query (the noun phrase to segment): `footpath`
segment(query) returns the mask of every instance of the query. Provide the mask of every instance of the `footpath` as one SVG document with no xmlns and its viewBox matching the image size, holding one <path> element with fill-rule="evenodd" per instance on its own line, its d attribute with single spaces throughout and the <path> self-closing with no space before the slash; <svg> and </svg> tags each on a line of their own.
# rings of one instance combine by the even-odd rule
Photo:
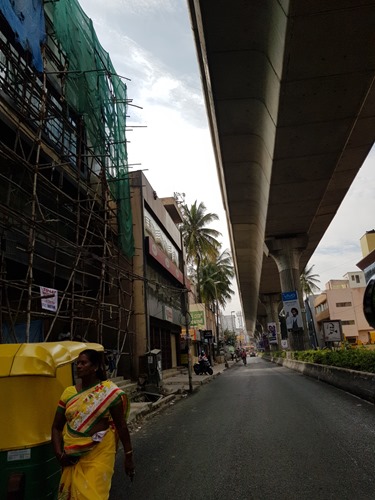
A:
<svg viewBox="0 0 375 500">
<path fill-rule="evenodd" d="M 128 419 L 128 424 L 131 429 L 137 427 L 143 420 L 155 415 L 167 406 L 173 404 L 180 399 L 186 397 L 190 394 L 190 388 L 188 372 L 187 368 L 169 370 L 163 371 L 163 379 L 159 394 L 155 393 L 151 394 L 146 392 L 139 391 L 136 383 L 132 383 L 121 378 L 112 379 L 116 384 L 126 392 L 131 401 L 130 413 Z M 213 375 L 196 375 L 193 371 L 191 383 L 193 393 L 198 390 L 201 386 L 210 382 L 226 370 L 236 364 L 236 361 L 228 360 L 227 363 L 215 363 L 212 367 L 213 371 Z M 151 401 L 147 401 L 148 396 L 152 396 Z M 142 401 L 137 401 L 137 399 L 146 399 Z"/>
</svg>

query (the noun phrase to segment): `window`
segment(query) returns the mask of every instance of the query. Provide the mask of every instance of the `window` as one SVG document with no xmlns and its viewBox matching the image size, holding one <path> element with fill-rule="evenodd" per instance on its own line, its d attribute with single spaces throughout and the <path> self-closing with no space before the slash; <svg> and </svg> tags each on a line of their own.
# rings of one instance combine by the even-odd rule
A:
<svg viewBox="0 0 375 500">
<path fill-rule="evenodd" d="M 322 312 L 326 310 L 328 310 L 328 304 L 329 303 L 325 302 L 321 304 L 316 307 L 315 308 L 316 314 L 320 314 Z"/>
<path fill-rule="evenodd" d="M 355 321 L 353 320 L 344 320 L 340 323 L 342 323 L 342 325 L 355 325 Z"/>
<path fill-rule="evenodd" d="M 352 303 L 350 302 L 339 302 L 341 303 L 336 303 L 336 307 L 351 307 L 352 305 Z"/>
<path fill-rule="evenodd" d="M 179 266 L 179 255 L 178 251 L 173 244 L 172 240 L 168 237 L 164 231 L 147 209 L 145 207 L 144 212 L 144 219 L 145 233 L 149 234 L 153 238 L 157 244 L 177 267 Z"/>
</svg>

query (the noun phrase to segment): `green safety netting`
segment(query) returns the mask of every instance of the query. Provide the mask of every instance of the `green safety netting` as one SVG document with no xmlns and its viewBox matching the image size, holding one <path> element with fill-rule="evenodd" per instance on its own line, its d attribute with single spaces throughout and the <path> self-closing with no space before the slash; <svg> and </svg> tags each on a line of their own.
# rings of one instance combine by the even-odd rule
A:
<svg viewBox="0 0 375 500">
<path fill-rule="evenodd" d="M 134 246 L 130 200 L 130 191 L 128 174 L 127 151 L 125 137 L 127 106 L 127 86 L 116 73 L 108 53 L 103 49 L 97 37 L 92 22 L 83 11 L 77 0 L 60 0 L 52 4 L 52 20 L 55 34 L 62 48 L 66 54 L 69 64 L 66 75 L 66 100 L 71 107 L 83 116 L 88 136 L 88 141 L 95 154 L 105 166 L 107 181 L 113 196 L 117 203 L 120 247 L 124 254 L 130 257 L 134 254 Z"/>
</svg>

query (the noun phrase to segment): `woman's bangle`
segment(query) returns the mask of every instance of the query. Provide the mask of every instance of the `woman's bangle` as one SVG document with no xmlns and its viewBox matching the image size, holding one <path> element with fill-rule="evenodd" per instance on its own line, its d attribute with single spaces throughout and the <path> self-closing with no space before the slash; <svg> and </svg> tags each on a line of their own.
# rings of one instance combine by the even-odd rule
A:
<svg viewBox="0 0 375 500">
<path fill-rule="evenodd" d="M 128 455 L 133 453 L 133 450 L 128 450 L 130 451 L 125 452 L 125 455 Z"/>
</svg>

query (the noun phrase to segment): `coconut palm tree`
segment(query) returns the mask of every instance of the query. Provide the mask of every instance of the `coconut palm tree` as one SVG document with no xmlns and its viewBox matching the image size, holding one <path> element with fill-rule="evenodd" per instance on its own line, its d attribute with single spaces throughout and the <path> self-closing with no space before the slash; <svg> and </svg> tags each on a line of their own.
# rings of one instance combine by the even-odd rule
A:
<svg viewBox="0 0 375 500">
<path fill-rule="evenodd" d="M 313 293 L 320 290 L 318 283 L 320 283 L 319 276 L 318 274 L 313 274 L 313 270 L 314 264 L 308 268 L 307 265 L 302 272 L 300 276 L 300 283 L 303 294 L 305 299 L 308 295 L 313 295 Z"/>
<path fill-rule="evenodd" d="M 183 221 L 181 229 L 183 240 L 187 254 L 187 264 L 195 266 L 195 273 L 197 280 L 197 285 L 198 301 L 201 302 L 199 279 L 200 275 L 200 269 L 201 263 L 203 258 L 216 259 L 219 253 L 220 244 L 217 238 L 222 234 L 214 229 L 207 227 L 214 221 L 219 219 L 216 213 L 207 213 L 204 203 L 195 201 L 189 208 L 185 203 L 182 207 Z"/>
<path fill-rule="evenodd" d="M 232 280 L 235 274 L 230 253 L 226 249 L 214 260 L 207 258 L 203 259 L 199 272 L 199 277 L 200 295 L 203 302 L 210 303 L 214 306 L 217 342 L 217 356 L 220 351 L 219 334 L 219 306 L 224 308 L 228 299 L 235 293 L 231 286 Z"/>
<path fill-rule="evenodd" d="M 225 250 L 214 260 L 205 258 L 201 264 L 199 280 L 200 284 L 200 291 L 201 297 L 204 302 L 213 303 L 217 306 L 219 305 L 224 308 L 228 299 L 234 294 L 234 290 L 231 287 L 232 280 L 234 276 L 234 269 L 229 251 Z"/>
</svg>

